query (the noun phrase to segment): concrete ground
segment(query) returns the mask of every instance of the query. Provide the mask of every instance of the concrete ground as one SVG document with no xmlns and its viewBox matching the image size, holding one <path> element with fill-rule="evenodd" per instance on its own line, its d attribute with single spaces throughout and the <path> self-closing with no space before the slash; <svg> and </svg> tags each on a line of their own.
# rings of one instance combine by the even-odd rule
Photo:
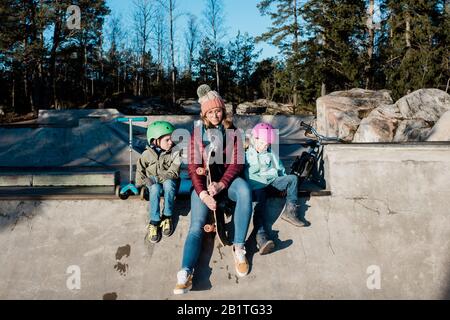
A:
<svg viewBox="0 0 450 320">
<path fill-rule="evenodd" d="M 147 202 L 133 200 L 51 201 L 0 201 L 0 242 L 2 246 L 0 280 L 0 299 L 264 299 L 450 299 L 450 246 L 442 239 L 450 239 L 450 217 L 442 212 L 406 212 L 394 214 L 385 211 L 375 212 L 371 205 L 360 201 L 333 197 L 315 197 L 302 200 L 301 210 L 312 224 L 307 228 L 297 228 L 280 219 L 273 224 L 273 235 L 276 239 L 277 251 L 263 257 L 256 252 L 252 236 L 246 244 L 251 270 L 247 277 L 239 278 L 235 275 L 230 247 L 222 247 L 208 235 L 203 242 L 203 252 L 196 270 L 193 290 L 185 296 L 174 296 L 172 292 L 181 260 L 183 247 L 189 225 L 189 204 L 184 200 L 177 204 L 178 217 L 174 235 L 153 246 L 144 242 Z M 283 206 L 282 199 L 274 199 L 271 203 L 273 221 Z"/>
<path fill-rule="evenodd" d="M 181 262 L 183 248 L 189 226 L 189 202 L 180 198 L 177 204 L 176 230 L 172 236 L 155 245 L 148 245 L 144 241 L 148 202 L 132 199 L 124 201 L 109 196 L 98 196 L 95 200 L 49 199 L 48 194 L 30 199 L 17 188 L 36 184 L 35 173 L 45 169 L 67 169 L 95 167 L 108 171 L 106 187 L 113 189 L 118 170 L 123 181 L 128 181 L 128 127 L 111 120 L 119 114 L 113 110 L 99 113 L 57 112 L 42 113 L 35 127 L 14 127 L 0 128 L 0 178 L 8 193 L 0 189 L 0 299 L 269 299 L 450 299 L 450 212 L 449 208 L 450 180 L 450 144 L 393 144 L 329 145 L 325 147 L 323 169 L 329 196 L 303 198 L 300 210 L 312 224 L 307 228 L 296 228 L 279 219 L 272 225 L 277 251 L 261 257 L 256 251 L 251 227 L 248 234 L 247 253 L 251 266 L 250 274 L 244 278 L 235 277 L 231 247 L 221 247 L 210 236 L 205 237 L 203 252 L 195 273 L 193 290 L 186 295 L 174 296 L 172 292 Z M 303 133 L 299 126 L 302 117 L 240 117 L 239 127 L 250 128 L 254 122 L 266 120 L 281 128 L 280 156 L 285 161 L 299 154 Z M 135 127 L 135 149 L 132 154 L 134 164 L 145 141 L 145 122 Z M 277 198 L 267 202 L 271 221 L 275 221 L 283 206 L 283 199 Z M 176 117 L 177 126 L 186 127 L 192 125 L 193 117 Z M 33 175 L 10 175 L 22 166 Z M 149 121 L 165 119 L 152 117 Z M 41 186 L 53 186 L 43 182 Z"/>
</svg>

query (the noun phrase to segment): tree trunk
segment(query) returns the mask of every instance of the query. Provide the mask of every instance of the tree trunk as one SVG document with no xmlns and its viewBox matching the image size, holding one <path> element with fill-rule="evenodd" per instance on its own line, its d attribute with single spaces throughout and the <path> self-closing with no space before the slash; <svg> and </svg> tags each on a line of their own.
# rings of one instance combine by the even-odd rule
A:
<svg viewBox="0 0 450 320">
<path fill-rule="evenodd" d="M 298 14 L 298 4 L 297 0 L 293 0 L 293 5 L 294 25 L 294 37 L 293 50 L 294 54 L 297 54 L 299 49 L 299 33 Z"/>
<path fill-rule="evenodd" d="M 16 111 L 15 108 L 16 107 L 15 102 L 15 83 L 14 70 L 13 68 L 12 77 L 12 93 L 11 97 L 12 101 L 12 108 L 14 112 Z"/>
<path fill-rule="evenodd" d="M 411 24 L 410 26 L 411 21 L 411 17 L 408 11 L 406 14 L 405 22 L 406 20 L 406 26 L 405 37 L 406 47 L 409 48 L 411 47 Z"/>
<path fill-rule="evenodd" d="M 368 15 L 367 25 L 368 29 L 369 39 L 367 55 L 368 55 L 368 59 L 366 67 L 366 89 L 369 89 L 371 85 L 372 69 L 373 62 L 374 40 L 374 4 L 375 0 L 370 0 Z"/>
<path fill-rule="evenodd" d="M 176 80 L 175 71 L 174 50 L 174 33 L 173 26 L 174 22 L 173 11 L 174 9 L 173 4 L 173 0 L 169 0 L 169 4 L 170 24 L 170 44 L 171 48 L 172 78 L 172 102 L 174 106 L 176 101 L 175 90 Z"/>
<path fill-rule="evenodd" d="M 326 84 L 323 82 L 322 81 L 321 88 L 321 95 L 322 97 L 326 95 L 327 94 L 326 89 Z"/>
<path fill-rule="evenodd" d="M 52 94 L 51 92 L 52 100 L 52 104 L 55 109 L 59 109 L 59 102 L 57 97 L 56 74 L 56 53 L 60 43 L 61 39 L 61 28 L 62 26 L 61 13 L 57 7 L 55 14 L 55 24 L 54 28 L 53 37 L 52 47 L 50 51 L 49 67 L 50 71 L 50 77 L 49 81 L 51 84 Z M 59 1 L 56 1 L 56 5 L 59 5 Z"/>
<path fill-rule="evenodd" d="M 293 92 L 294 90 L 293 97 L 293 112 L 294 116 L 296 114 L 296 110 L 298 106 L 298 91 L 297 86 L 294 86 Z"/>
<path fill-rule="evenodd" d="M 216 78 L 217 92 L 220 93 L 220 80 L 219 71 L 218 62 L 216 59 L 215 66 Z"/>
</svg>

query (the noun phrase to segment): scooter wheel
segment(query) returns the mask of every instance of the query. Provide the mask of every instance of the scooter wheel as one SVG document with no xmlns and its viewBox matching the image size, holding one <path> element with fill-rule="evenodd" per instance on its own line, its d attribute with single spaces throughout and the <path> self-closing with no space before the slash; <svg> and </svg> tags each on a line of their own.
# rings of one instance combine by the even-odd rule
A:
<svg viewBox="0 0 450 320">
<path fill-rule="evenodd" d="M 129 196 L 128 194 L 119 194 L 119 198 L 122 200 L 127 200 Z"/>
</svg>

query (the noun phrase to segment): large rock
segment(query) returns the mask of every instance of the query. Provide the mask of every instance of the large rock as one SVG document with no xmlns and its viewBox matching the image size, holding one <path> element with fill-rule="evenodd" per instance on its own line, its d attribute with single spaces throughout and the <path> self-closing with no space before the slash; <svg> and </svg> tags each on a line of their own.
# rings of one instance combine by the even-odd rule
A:
<svg viewBox="0 0 450 320">
<path fill-rule="evenodd" d="M 450 95 L 443 91 L 438 89 L 420 89 L 398 100 L 396 104 L 404 119 L 422 119 L 431 122 L 436 122 L 444 113 L 450 109 Z"/>
<path fill-rule="evenodd" d="M 228 115 L 233 115 L 234 113 L 234 108 L 232 103 L 225 103 L 225 105 L 226 111 Z"/>
<path fill-rule="evenodd" d="M 279 103 L 266 99 L 259 99 L 255 101 L 255 104 L 260 106 L 262 107 L 266 107 L 266 114 L 275 115 L 292 115 L 294 110 L 294 106 L 291 104 L 283 104 Z"/>
<path fill-rule="evenodd" d="M 450 111 L 446 111 L 448 112 L 444 113 L 435 125 L 430 132 L 429 136 L 426 141 L 450 141 Z"/>
<path fill-rule="evenodd" d="M 359 127 L 354 136 L 353 142 L 389 142 L 393 140 L 398 123 L 397 118 L 393 115 L 397 114 L 400 115 L 395 109 L 393 105 L 388 106 L 383 106 L 376 109 L 371 113 L 369 117 L 362 120 Z"/>
<path fill-rule="evenodd" d="M 375 91 L 360 89 L 354 89 L 347 91 L 334 92 L 326 96 L 317 99 L 317 124 L 319 133 L 331 137 L 337 137 L 346 141 L 352 141 L 355 133 L 359 126 L 362 119 L 366 117 L 373 110 L 381 106 L 392 104 L 393 101 L 388 91 L 384 90 L 380 91 Z"/>
<path fill-rule="evenodd" d="M 180 105 L 184 110 L 186 114 L 191 114 L 196 115 L 200 114 L 201 110 L 201 107 L 199 102 L 195 99 L 187 99 L 185 100 L 180 100 L 179 103 Z"/>
<path fill-rule="evenodd" d="M 450 95 L 438 89 L 420 89 L 398 100 L 395 104 L 388 106 L 382 106 L 372 111 L 366 119 L 362 120 L 358 129 L 354 137 L 353 142 L 395 142 L 418 141 L 425 141 L 430 134 L 432 127 L 447 110 L 450 110 Z"/>
<path fill-rule="evenodd" d="M 267 107 L 261 106 L 254 103 L 248 102 L 244 102 L 246 103 L 242 103 L 237 106 L 236 113 L 239 115 L 251 115 L 249 114 L 257 115 L 265 113 L 267 109 Z"/>
</svg>

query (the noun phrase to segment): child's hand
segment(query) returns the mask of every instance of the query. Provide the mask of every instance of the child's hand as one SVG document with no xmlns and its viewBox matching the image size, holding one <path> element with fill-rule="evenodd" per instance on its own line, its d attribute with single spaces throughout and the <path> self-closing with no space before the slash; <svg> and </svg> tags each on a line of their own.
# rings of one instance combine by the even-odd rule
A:
<svg viewBox="0 0 450 320">
<path fill-rule="evenodd" d="M 151 187 L 152 185 L 157 183 L 157 181 L 155 177 L 153 176 L 149 176 L 151 177 L 146 177 L 144 180 L 144 185 L 148 186 L 146 187 Z"/>
<path fill-rule="evenodd" d="M 212 182 L 208 187 L 208 193 L 212 196 L 214 196 L 221 192 L 225 187 L 223 183 L 219 182 L 220 183 L 214 182 Z"/>
</svg>

